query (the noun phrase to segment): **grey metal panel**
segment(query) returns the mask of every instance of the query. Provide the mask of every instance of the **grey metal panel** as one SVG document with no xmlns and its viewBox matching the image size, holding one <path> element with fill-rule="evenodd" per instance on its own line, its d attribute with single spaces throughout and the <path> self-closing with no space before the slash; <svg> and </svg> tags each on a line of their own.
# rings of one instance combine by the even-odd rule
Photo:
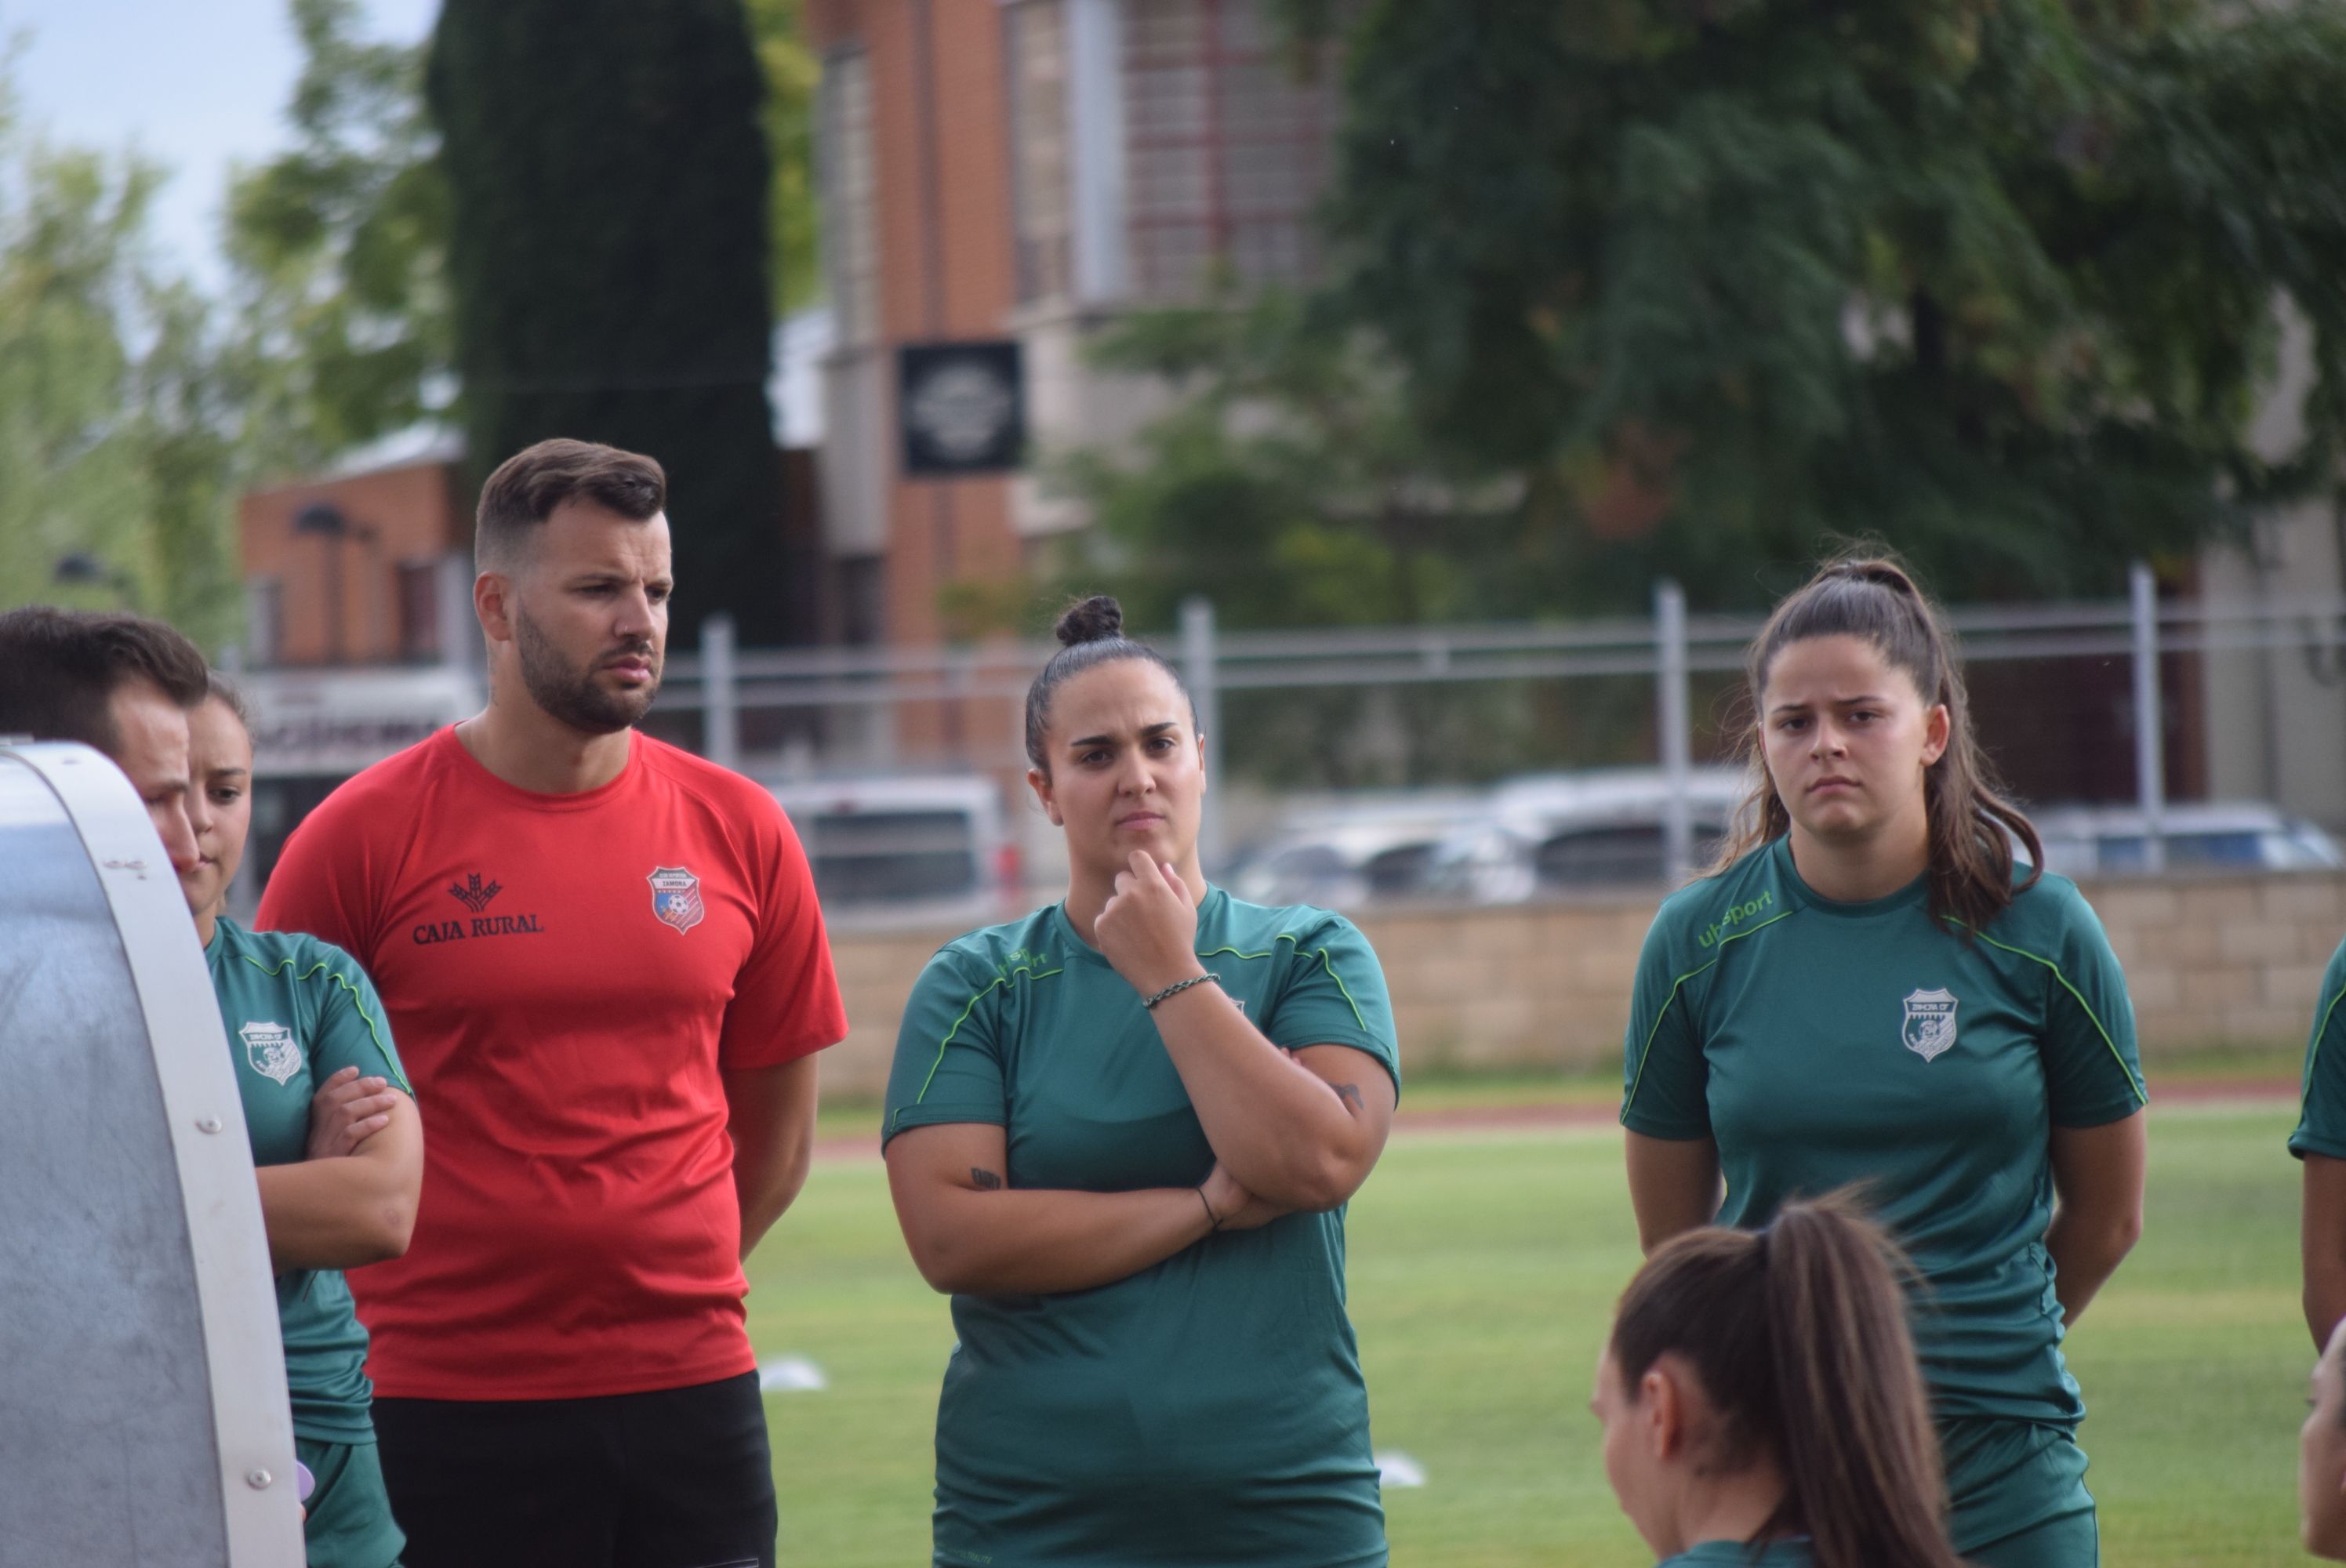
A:
<svg viewBox="0 0 2346 1568">
<path fill-rule="evenodd" d="M 207 973 L 169 864 L 127 780 L 87 748 L 0 748 L 0 1568 L 296 1567 L 303 1559 L 292 1488 L 291 1431 L 275 1307 L 240 1107 Z"/>
</svg>

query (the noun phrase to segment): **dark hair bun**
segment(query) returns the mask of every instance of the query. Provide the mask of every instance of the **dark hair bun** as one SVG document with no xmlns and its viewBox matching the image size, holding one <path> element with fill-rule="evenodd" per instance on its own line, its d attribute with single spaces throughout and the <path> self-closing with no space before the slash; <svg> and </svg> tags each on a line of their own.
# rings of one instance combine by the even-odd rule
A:
<svg viewBox="0 0 2346 1568">
<path fill-rule="evenodd" d="M 1057 621 L 1055 630 L 1059 644 L 1070 647 L 1087 643 L 1118 638 L 1122 635 L 1123 615 L 1118 602 L 1111 596 L 1095 596 L 1084 599 L 1069 607 Z"/>
</svg>

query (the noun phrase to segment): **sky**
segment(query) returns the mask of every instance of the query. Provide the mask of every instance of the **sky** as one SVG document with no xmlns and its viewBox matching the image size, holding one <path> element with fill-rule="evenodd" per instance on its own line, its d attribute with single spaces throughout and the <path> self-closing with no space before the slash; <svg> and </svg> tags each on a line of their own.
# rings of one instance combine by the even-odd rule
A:
<svg viewBox="0 0 2346 1568">
<path fill-rule="evenodd" d="M 230 165 L 257 163 L 289 143 L 283 117 L 301 64 L 286 0 L 0 0 L 0 37 L 17 40 L 14 78 L 24 119 L 56 142 L 102 150 L 136 150 L 172 171 L 157 201 L 154 233 L 166 256 L 209 286 L 223 277 L 218 237 Z M 364 33 L 371 37 L 413 43 L 429 33 L 438 0 L 359 0 Z"/>
<path fill-rule="evenodd" d="M 106 151 L 138 151 L 171 172 L 156 199 L 152 233 L 166 260 L 215 292 L 226 279 L 219 239 L 230 168 L 261 161 L 291 143 L 284 116 L 301 62 L 286 0 L 0 0 L 0 40 L 16 40 L 15 79 L 24 120 L 55 142 Z M 778 430 L 795 445 L 820 439 L 823 421 L 814 365 L 830 342 L 828 317 L 795 320 L 782 337 L 773 395 Z M 359 0 L 363 36 L 411 44 L 428 36 L 439 0 Z"/>
</svg>

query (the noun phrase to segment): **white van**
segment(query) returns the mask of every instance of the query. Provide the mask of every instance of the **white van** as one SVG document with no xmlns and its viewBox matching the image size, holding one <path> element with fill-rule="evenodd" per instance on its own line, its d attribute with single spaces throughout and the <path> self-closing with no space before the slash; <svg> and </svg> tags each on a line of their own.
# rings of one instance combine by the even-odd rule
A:
<svg viewBox="0 0 2346 1568">
<path fill-rule="evenodd" d="M 807 852 L 827 919 L 869 914 L 901 920 L 998 920 L 1015 912 L 1023 891 L 1021 857 L 1005 827 L 999 786 L 982 775 L 792 780 L 768 785 L 789 816 Z"/>
</svg>

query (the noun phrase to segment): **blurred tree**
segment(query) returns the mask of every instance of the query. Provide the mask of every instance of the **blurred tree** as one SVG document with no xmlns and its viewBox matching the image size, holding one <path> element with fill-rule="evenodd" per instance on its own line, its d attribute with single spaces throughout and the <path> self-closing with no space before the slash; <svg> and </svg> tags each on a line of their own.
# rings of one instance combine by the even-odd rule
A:
<svg viewBox="0 0 2346 1568">
<path fill-rule="evenodd" d="M 232 180 L 226 239 L 238 314 L 246 456 L 260 471 L 314 467 L 352 446 L 403 429 L 445 407 L 453 394 L 449 314 L 444 274 L 448 214 L 436 141 L 421 98 L 423 49 L 360 40 L 358 0 L 290 0 L 304 61 L 288 116 L 295 138 L 291 149 Z"/>
<path fill-rule="evenodd" d="M 770 224 L 774 305 L 777 315 L 786 315 L 808 306 L 821 292 L 819 213 L 815 199 L 813 171 L 813 112 L 821 66 L 805 40 L 802 0 L 746 0 L 746 10 L 766 87 L 762 117 L 771 165 Z"/>
<path fill-rule="evenodd" d="M 2274 499 L 2338 484 L 2346 429 L 2346 7 L 2245 7 L 2187 0 L 1918 0 L 1904 5 L 1798 5 L 1762 0 L 1469 0 L 1446 7 L 1374 0 L 1357 25 L 1332 224 L 1343 250 L 1331 319 L 1374 326 L 1399 361 L 1412 414 L 1439 450 L 1525 478 L 1526 515 L 1551 550 L 1550 577 L 1571 599 L 1636 603 L 1663 569 L 1713 603 L 1752 601 L 1837 534 L 1885 536 L 1951 596 L 2109 588 L 2127 555 L 2193 543 Z M 2301 436 L 2280 453 L 2258 451 L 2249 427 L 2275 375 L 2285 324 L 2310 351 Z M 1287 0 L 1307 25 L 1332 25 L 1325 4 Z"/>
<path fill-rule="evenodd" d="M 248 425 L 264 467 L 311 466 L 430 414 L 458 415 L 444 266 L 449 212 L 437 133 L 423 100 L 424 47 L 362 41 L 357 0 L 289 0 L 304 64 L 288 115 L 296 140 L 292 148 L 232 181 L 228 240 L 250 388 Z M 747 9 L 766 92 L 761 117 L 772 166 L 772 282 L 777 312 L 803 308 L 820 292 L 819 231 L 811 174 L 811 110 L 820 68 L 803 39 L 802 0 L 748 0 Z"/>
<path fill-rule="evenodd" d="M 1507 579 L 1515 504 L 1514 489 L 1443 463 L 1412 420 L 1398 379 L 1367 334 L 1347 329 L 1296 297 L 1274 290 L 1254 300 L 1136 314 L 1099 341 L 1090 358 L 1096 372 L 1160 379 L 1182 394 L 1168 412 L 1142 429 L 1129 451 L 1084 451 L 1065 457 L 1054 479 L 1085 499 L 1099 527 L 1074 536 L 1075 555 L 1059 564 L 1070 587 L 1113 587 L 1136 626 L 1171 626 L 1185 596 L 1209 595 L 1227 626 L 1371 625 L 1473 616 L 1486 592 Z"/>
<path fill-rule="evenodd" d="M 234 453 L 223 401 L 230 390 L 206 303 L 185 284 L 162 276 L 145 248 L 148 205 L 160 176 L 148 164 L 45 145 L 15 119 L 5 56 L 0 55 L 0 607 L 31 602 L 135 608 L 170 618 L 211 650 L 233 638 L 240 614 L 226 538 Z"/>
<path fill-rule="evenodd" d="M 1215 579 L 1241 619 L 1257 596 L 1295 620 L 1639 608 L 1663 572 L 1718 606 L 1764 602 L 1841 538 L 1886 538 L 1950 597 L 2113 590 L 2125 559 L 2217 536 L 2273 502 L 2339 485 L 2346 436 L 2346 18 L 2341 6 L 2231 7 L 2189 0 L 1921 0 L 1904 5 L 1796 5 L 1768 0 L 1465 0 L 1456 5 L 1279 0 L 1302 37 L 1348 28 L 1348 116 L 1329 214 L 1336 260 L 1309 308 L 1219 329 L 1187 311 L 1130 321 L 1105 351 L 1109 361 L 1187 373 L 1192 394 L 1137 441 L 1138 463 L 1094 454 L 1066 471 L 1103 520 L 1109 555 Z M 2275 387 L 2285 339 L 2312 372 L 2287 443 L 2259 448 L 2249 430 Z M 1364 486 L 1420 498 L 1406 516 L 1409 593 L 1391 591 L 1393 534 L 1351 501 Z M 1494 494 L 1493 475 L 1515 485 L 1513 527 L 1478 508 L 1444 521 L 1443 497 Z M 1333 527 L 1345 550 L 1297 572 Z"/>
<path fill-rule="evenodd" d="M 770 356 L 770 162 L 760 120 L 762 79 L 740 0 L 447 0 L 431 46 L 426 90 L 443 135 L 451 209 L 449 267 L 469 453 L 481 473 L 525 444 L 556 434 L 600 440 L 651 453 L 668 467 L 677 564 L 676 636 L 688 641 L 709 611 L 730 609 L 748 642 L 790 641 L 808 633 L 781 566 L 780 471 L 766 392 Z"/>
<path fill-rule="evenodd" d="M 1115 592 L 1135 628 L 1160 632 L 1178 624 L 1180 602 L 1193 594 L 1210 597 L 1226 629 L 1432 622 L 1535 612 L 1539 599 L 1524 570 L 1520 487 L 1438 454 L 1410 417 L 1398 377 L 1368 334 L 1331 322 L 1309 302 L 1276 290 L 1250 301 L 1139 313 L 1100 340 L 1091 357 L 1096 371 L 1163 380 L 1183 395 L 1124 451 L 1078 451 L 1059 461 L 1051 478 L 1086 500 L 1097 525 L 1067 537 L 1046 574 L 1052 592 L 995 606 L 991 624 L 1026 622 L 1037 633 L 1068 595 Z M 1255 780 L 1278 787 L 1392 785 L 1431 778 L 1484 779 L 1532 760 L 1570 760 L 1577 737 L 1523 683 L 1484 682 L 1470 685 L 1232 692 L 1224 697 L 1221 743 Z"/>
</svg>

